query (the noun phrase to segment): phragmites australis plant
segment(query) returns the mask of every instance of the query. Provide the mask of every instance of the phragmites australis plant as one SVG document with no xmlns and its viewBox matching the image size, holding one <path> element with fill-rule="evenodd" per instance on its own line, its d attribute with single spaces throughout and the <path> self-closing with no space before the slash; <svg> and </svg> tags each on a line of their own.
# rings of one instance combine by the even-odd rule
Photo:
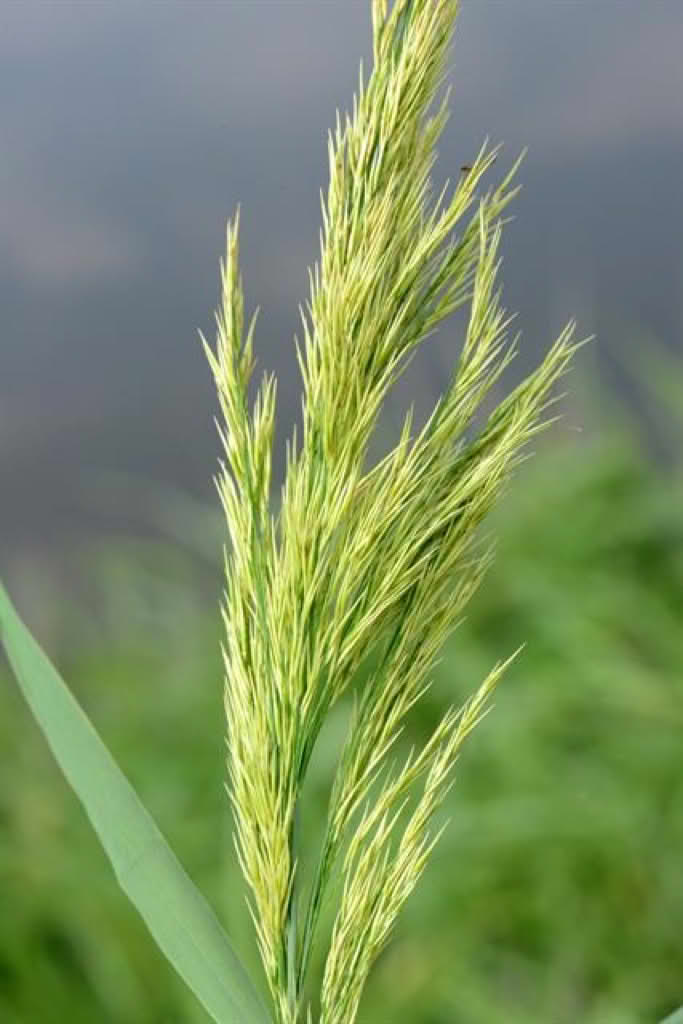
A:
<svg viewBox="0 0 683 1024">
<path fill-rule="evenodd" d="M 247 395 L 253 364 L 254 317 L 243 340 L 243 295 L 239 269 L 239 212 L 229 229 L 215 355 L 205 342 L 225 424 L 219 428 L 226 457 L 218 482 L 230 534 L 224 611 L 229 773 L 240 863 L 251 893 L 253 917 L 278 1024 L 302 1020 L 304 982 L 325 892 L 338 865 L 343 879 L 320 995 L 320 1024 L 350 1024 L 356 1015 L 364 982 L 439 835 L 431 822 L 448 789 L 456 756 L 506 665 L 497 665 L 463 709 L 449 708 L 427 743 L 397 769 L 386 764 L 407 713 L 424 691 L 438 652 L 485 572 L 492 553 L 478 542 L 478 528 L 501 491 L 526 442 L 541 428 L 552 387 L 575 351 L 570 323 L 539 367 L 497 407 L 476 436 L 466 441 L 475 414 L 515 353 L 496 283 L 502 212 L 515 194 L 512 171 L 494 191 L 479 196 L 480 181 L 498 152 L 484 146 L 447 201 L 427 208 L 435 146 L 447 120 L 447 94 L 435 116 L 424 120 L 442 80 L 458 6 L 457 0 L 395 0 L 373 0 L 374 67 L 366 86 L 362 74 L 353 112 L 329 141 L 330 177 L 319 263 L 312 272 L 308 312 L 302 312 L 304 344 L 296 350 L 303 378 L 303 432 L 289 444 L 279 516 L 268 511 L 276 395 L 274 378 L 265 378 L 250 416 Z M 469 303 L 465 342 L 445 392 L 416 437 L 409 412 L 396 448 L 371 469 L 366 467 L 369 442 L 388 391 L 421 345 L 442 321 Z M 326 828 L 314 876 L 307 887 L 300 873 L 299 805 L 306 772 L 323 722 L 372 651 L 378 665 L 358 690 L 330 797 Z M 421 787 L 407 820 L 404 812 L 416 785 Z"/>
<path fill-rule="evenodd" d="M 0 637 L 25 697 L 102 841 L 120 883 L 143 917 L 159 946 L 217 1024 L 312 1024 L 306 980 L 326 898 L 337 895 L 316 1015 L 321 1024 L 353 1024 L 370 967 L 387 942 L 398 913 L 419 879 L 443 826 L 434 818 L 453 780 L 453 767 L 464 740 L 486 711 L 488 699 L 508 662 L 495 666 L 464 707 L 450 707 L 425 743 L 397 765 L 398 739 L 410 710 L 425 692 L 440 649 L 484 575 L 493 553 L 479 530 L 533 436 L 546 425 L 555 385 L 578 347 L 571 322 L 539 365 L 484 418 L 482 411 L 516 352 L 496 281 L 504 211 L 516 193 L 516 163 L 498 187 L 484 191 L 483 179 L 499 152 L 485 144 L 446 198 L 448 185 L 432 203 L 430 175 L 447 117 L 448 91 L 435 114 L 428 113 L 444 80 L 459 0 L 372 0 L 374 67 L 343 124 L 340 118 L 329 144 L 330 175 L 319 264 L 315 266 L 297 355 L 303 378 L 303 428 L 287 447 L 285 479 L 277 515 L 269 509 L 276 395 L 274 378 L 266 376 L 250 412 L 248 392 L 253 365 L 254 317 L 244 337 L 244 302 L 239 269 L 239 213 L 228 227 L 216 350 L 204 343 L 220 399 L 225 462 L 217 479 L 229 529 L 224 606 L 229 779 L 237 846 L 273 1006 L 267 1010 L 213 912 L 187 875 L 93 727 L 0 588 Z M 368 448 L 387 395 L 426 339 L 457 309 L 465 311 L 465 338 L 444 392 L 419 431 L 408 412 L 396 446 L 372 466 Z M 347 733 L 331 787 L 325 829 L 310 878 L 301 871 L 305 832 L 300 814 L 303 784 L 325 721 L 342 697 L 353 698 Z"/>
</svg>

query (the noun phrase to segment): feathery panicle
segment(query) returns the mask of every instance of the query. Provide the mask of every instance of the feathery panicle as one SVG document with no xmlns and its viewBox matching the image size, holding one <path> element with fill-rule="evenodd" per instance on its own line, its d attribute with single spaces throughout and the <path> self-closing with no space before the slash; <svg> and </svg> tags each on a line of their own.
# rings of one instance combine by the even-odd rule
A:
<svg viewBox="0 0 683 1024">
<path fill-rule="evenodd" d="M 278 1024 L 312 1019 L 303 1004 L 304 983 L 321 907 L 336 865 L 342 872 L 343 888 L 326 965 L 321 1005 L 321 1024 L 352 1024 L 365 978 L 437 840 L 429 824 L 449 788 L 454 760 L 508 662 L 495 668 L 465 708 L 449 710 L 421 752 L 411 754 L 397 775 L 386 764 L 409 710 L 425 691 L 440 648 L 485 573 L 493 553 L 482 545 L 478 530 L 531 439 L 543 426 L 553 387 L 576 350 L 570 323 L 541 364 L 494 411 L 473 438 L 473 418 L 516 352 L 496 283 L 503 212 L 518 190 L 512 184 L 519 160 L 497 188 L 480 195 L 481 180 L 499 152 L 485 145 L 446 203 L 446 190 L 429 206 L 436 143 L 446 123 L 448 93 L 433 117 L 426 116 L 444 77 L 458 0 L 384 0 L 372 0 L 374 68 L 366 86 L 362 74 L 353 110 L 329 141 L 330 183 L 322 211 L 321 259 L 311 273 L 311 299 L 302 315 L 304 338 L 296 350 L 303 378 L 303 437 L 288 444 L 285 482 L 278 521 L 268 511 L 276 384 L 266 377 L 250 414 L 248 404 L 254 319 L 243 344 L 243 296 L 238 266 L 239 212 L 229 230 L 216 355 L 204 343 L 217 386 L 224 425 L 219 427 L 226 457 L 218 482 L 232 544 L 226 560 L 225 654 L 230 786 L 239 858 L 252 895 L 252 911 Z M 414 437 L 410 412 L 396 447 L 374 468 L 366 467 L 369 443 L 386 395 L 422 344 L 450 314 L 468 303 L 469 317 L 464 344 L 447 387 L 422 430 Z M 299 905 L 297 809 L 304 777 L 326 713 L 349 687 L 370 652 L 379 653 L 377 667 L 358 694 L 330 798 L 327 828 L 305 907 Z M 401 813 L 421 777 L 424 789 L 406 825 Z"/>
<path fill-rule="evenodd" d="M 321 1006 L 321 1024 L 345 1024 L 355 1018 L 363 986 L 373 961 L 386 943 L 399 910 L 419 879 L 429 855 L 443 830 L 430 835 L 429 824 L 452 784 L 451 771 L 463 741 L 483 716 L 488 697 L 512 658 L 492 671 L 471 700 L 461 710 L 450 709 L 417 758 L 411 754 L 399 774 L 384 784 L 372 808 L 365 811 L 351 842 L 345 858 L 345 882 L 340 909 L 335 924 L 323 982 Z M 407 793 L 415 781 L 426 774 L 422 795 L 404 829 L 396 852 L 392 854 L 389 847 L 394 825 L 407 803 Z"/>
</svg>

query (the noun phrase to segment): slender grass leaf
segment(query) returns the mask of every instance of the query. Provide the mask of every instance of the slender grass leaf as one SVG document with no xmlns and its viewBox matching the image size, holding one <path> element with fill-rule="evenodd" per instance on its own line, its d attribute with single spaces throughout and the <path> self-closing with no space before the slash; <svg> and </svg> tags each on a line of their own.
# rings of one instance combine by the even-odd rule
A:
<svg viewBox="0 0 683 1024">
<path fill-rule="evenodd" d="M 72 694 L 18 616 L 4 588 L 0 585 L 0 637 L 21 689 L 64 774 L 81 801 L 112 864 L 118 881 L 145 921 L 157 944 L 217 1024 L 268 1024 L 268 1014 L 212 909 L 187 874 Z"/>
</svg>

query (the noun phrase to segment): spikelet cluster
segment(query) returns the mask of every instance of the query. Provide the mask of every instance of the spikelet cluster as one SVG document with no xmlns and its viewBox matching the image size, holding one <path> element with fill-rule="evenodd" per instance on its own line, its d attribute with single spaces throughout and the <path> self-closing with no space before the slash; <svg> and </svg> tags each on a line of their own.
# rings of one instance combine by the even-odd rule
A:
<svg viewBox="0 0 683 1024">
<path fill-rule="evenodd" d="M 505 665 L 496 666 L 464 709 L 449 708 L 427 744 L 396 769 L 386 764 L 407 714 L 425 690 L 439 651 L 491 561 L 491 549 L 480 546 L 479 529 L 531 437 L 544 426 L 553 385 L 567 367 L 576 347 L 570 323 L 539 366 L 473 431 L 473 419 L 516 352 L 496 283 L 503 212 L 517 191 L 512 184 L 517 164 L 497 188 L 484 192 L 481 181 L 499 152 L 485 144 L 446 202 L 447 187 L 430 203 L 434 148 L 447 120 L 448 93 L 433 117 L 426 116 L 443 81 L 458 0 L 372 0 L 374 69 L 365 85 L 362 70 L 352 112 L 329 140 L 330 184 L 322 209 L 321 259 L 311 273 L 311 299 L 302 313 L 303 345 L 296 344 L 303 381 L 303 432 L 289 444 L 279 514 L 269 508 L 276 393 L 274 378 L 266 376 L 250 412 L 247 394 L 253 363 L 254 316 L 244 338 L 244 301 L 239 269 L 239 210 L 228 231 L 216 352 L 205 346 L 219 393 L 225 461 L 218 480 L 229 531 L 224 609 L 229 781 L 240 863 L 250 889 L 252 912 L 278 1024 L 294 1024 L 305 1016 L 304 982 L 324 896 L 336 869 L 342 882 L 320 999 L 320 1024 L 352 1024 L 365 980 L 438 837 L 431 819 L 447 793 L 459 747 L 481 716 Z M 468 306 L 466 337 L 446 387 L 423 429 L 415 433 L 409 412 L 396 447 L 373 468 L 366 465 L 369 442 L 388 392 L 422 344 L 450 314 Z M 330 797 L 327 825 L 315 875 L 305 888 L 298 867 L 298 807 L 304 779 L 323 722 L 371 652 L 377 666 L 358 693 Z"/>
</svg>

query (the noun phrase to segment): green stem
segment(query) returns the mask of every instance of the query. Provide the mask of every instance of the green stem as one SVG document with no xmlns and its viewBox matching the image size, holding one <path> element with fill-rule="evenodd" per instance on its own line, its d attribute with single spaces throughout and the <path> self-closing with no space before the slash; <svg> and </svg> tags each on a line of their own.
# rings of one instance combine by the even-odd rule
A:
<svg viewBox="0 0 683 1024">
<path fill-rule="evenodd" d="M 331 839 L 331 831 L 328 823 L 320 857 L 317 864 L 316 871 L 311 891 L 303 934 L 302 949 L 298 975 L 298 984 L 300 992 L 303 987 L 310 959 L 314 936 L 322 904 L 322 897 L 326 880 L 329 874 L 329 868 L 333 853 Z"/>
<path fill-rule="evenodd" d="M 293 872 L 286 924 L 286 957 L 287 979 L 287 994 L 289 1006 L 289 1019 L 288 1024 L 296 1024 L 298 1019 L 299 983 L 297 968 L 297 889 L 296 870 L 294 867 Z M 294 814 L 294 820 L 290 833 L 290 864 L 295 865 L 299 810 L 297 801 Z"/>
</svg>

